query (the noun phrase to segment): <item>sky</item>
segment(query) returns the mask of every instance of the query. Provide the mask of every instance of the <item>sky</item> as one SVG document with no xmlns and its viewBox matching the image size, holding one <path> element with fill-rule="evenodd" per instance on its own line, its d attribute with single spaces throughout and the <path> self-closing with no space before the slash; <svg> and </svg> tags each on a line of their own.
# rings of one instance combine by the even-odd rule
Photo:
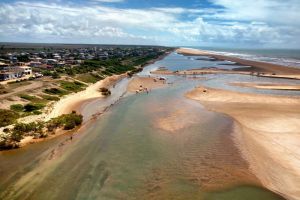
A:
<svg viewBox="0 0 300 200">
<path fill-rule="evenodd" d="M 69 0 L 65 1 L 59 0 L 47 0 L 43 1 L 35 0 L 0 0 L 0 42 L 26 42 L 49 43 L 118 44 L 131 44 L 177 46 L 195 46 L 253 48 L 300 48 L 300 0 L 177 0 Z"/>
</svg>

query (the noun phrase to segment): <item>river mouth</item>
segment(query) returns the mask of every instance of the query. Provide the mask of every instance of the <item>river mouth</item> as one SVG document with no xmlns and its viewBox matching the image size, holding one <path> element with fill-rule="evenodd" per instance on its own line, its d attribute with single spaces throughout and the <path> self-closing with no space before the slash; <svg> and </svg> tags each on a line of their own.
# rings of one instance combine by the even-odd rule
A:
<svg viewBox="0 0 300 200">
<path fill-rule="evenodd" d="M 129 95 L 123 98 L 104 115 L 86 128 L 79 139 L 72 141 L 60 156 L 51 160 L 47 160 L 49 153 L 59 145 L 59 139 L 44 144 L 37 144 L 41 149 L 34 159 L 30 152 L 37 150 L 34 146 L 10 152 L 0 152 L 0 161 L 5 160 L 14 153 L 15 161 L 11 160 L 9 164 L 20 164 L 25 166 L 16 167 L 9 169 L 8 164 L 0 168 L 2 173 L 12 173 L 10 177 L 0 175 L 0 199 L 159 199 L 257 199 L 270 200 L 283 198 L 261 187 L 259 182 L 249 169 L 248 163 L 242 158 L 232 139 L 234 121 L 228 116 L 208 111 L 199 104 L 184 97 L 185 92 L 206 81 L 201 79 L 189 80 L 185 78 L 168 77 L 173 84 L 162 89 L 153 90 L 148 94 Z M 24 159 L 23 163 L 17 160 Z"/>
</svg>

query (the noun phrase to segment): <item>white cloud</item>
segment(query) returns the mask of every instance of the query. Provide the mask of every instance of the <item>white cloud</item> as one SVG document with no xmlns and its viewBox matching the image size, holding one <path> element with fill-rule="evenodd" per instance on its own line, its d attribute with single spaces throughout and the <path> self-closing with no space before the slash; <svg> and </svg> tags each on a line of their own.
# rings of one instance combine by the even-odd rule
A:
<svg viewBox="0 0 300 200">
<path fill-rule="evenodd" d="M 250 4 L 248 1 L 211 0 L 214 4 L 223 6 L 223 8 L 208 8 L 190 9 L 178 7 L 166 7 L 142 9 L 121 9 L 109 7 L 101 5 L 85 6 L 77 6 L 73 4 L 39 3 L 18 2 L 11 4 L 2 4 L 0 8 L 0 40 L 11 40 L 24 37 L 30 39 L 39 41 L 44 40 L 61 40 L 67 42 L 72 42 L 76 39 L 77 43 L 81 42 L 96 43 L 129 43 L 181 45 L 222 44 L 220 43 L 233 44 L 277 45 L 288 45 L 292 44 L 296 45 L 300 44 L 299 34 L 300 30 L 298 18 L 300 17 L 298 13 L 293 11 L 298 9 L 298 1 L 286 0 L 293 6 L 287 14 L 281 6 L 287 6 L 287 3 L 282 3 L 276 0 L 259 0 L 255 3 Z M 277 12 L 280 18 L 269 16 L 272 10 Z M 109 2 L 116 0 L 102 0 Z M 286 22 L 286 20 L 291 20 L 294 22 Z"/>
</svg>

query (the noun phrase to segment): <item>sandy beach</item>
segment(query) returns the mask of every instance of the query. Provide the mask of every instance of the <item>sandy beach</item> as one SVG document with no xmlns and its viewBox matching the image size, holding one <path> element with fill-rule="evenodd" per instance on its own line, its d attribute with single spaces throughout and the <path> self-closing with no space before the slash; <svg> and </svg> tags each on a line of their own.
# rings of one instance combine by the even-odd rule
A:
<svg viewBox="0 0 300 200">
<path fill-rule="evenodd" d="M 189 92 L 185 95 L 189 98 L 199 101 L 210 110 L 227 114 L 236 120 L 236 128 L 240 130 L 233 134 L 234 139 L 242 154 L 249 163 L 252 171 L 260 180 L 264 186 L 280 194 L 289 199 L 299 199 L 300 195 L 300 190 L 299 188 L 300 182 L 300 113 L 299 109 L 300 105 L 300 98 L 279 97 L 266 95 L 248 94 L 217 89 L 199 87 Z"/>
<path fill-rule="evenodd" d="M 109 87 L 116 83 L 116 82 L 122 78 L 126 77 L 126 73 L 121 75 L 116 75 L 110 76 L 96 83 L 89 86 L 83 91 L 73 94 L 67 96 L 59 101 L 53 105 L 53 108 L 46 117 L 46 120 L 50 120 L 52 118 L 65 114 L 72 112 L 72 110 L 77 110 L 77 109 L 81 104 L 90 99 L 99 98 L 103 97 L 103 96 L 99 90 L 102 87 Z"/>
<path fill-rule="evenodd" d="M 185 55 L 191 55 L 208 56 L 214 58 L 218 60 L 225 60 L 237 63 L 237 64 L 247 66 L 252 66 L 250 67 L 237 69 L 240 71 L 245 71 L 260 72 L 269 73 L 271 74 L 266 74 L 266 76 L 272 76 L 272 74 L 275 78 L 276 76 L 280 75 L 283 77 L 285 77 L 281 75 L 287 75 L 294 78 L 294 74 L 300 74 L 300 69 L 295 68 L 291 67 L 283 66 L 271 63 L 262 62 L 243 59 L 238 58 L 234 57 L 221 55 L 217 54 L 213 54 L 213 53 L 201 50 L 186 48 L 181 48 L 177 50 L 177 54 L 178 53 Z"/>
<path fill-rule="evenodd" d="M 259 89 L 277 90 L 300 90 L 300 85 L 285 84 L 267 83 L 262 83 L 244 82 L 232 82 L 234 83 L 230 83 L 230 85 L 243 87 L 247 87 Z"/>
</svg>

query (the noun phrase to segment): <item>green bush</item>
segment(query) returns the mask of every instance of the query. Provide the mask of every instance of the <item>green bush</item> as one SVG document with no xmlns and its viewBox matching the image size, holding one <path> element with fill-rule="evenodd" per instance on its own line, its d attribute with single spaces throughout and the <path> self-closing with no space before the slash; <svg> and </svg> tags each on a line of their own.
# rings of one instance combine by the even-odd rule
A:
<svg viewBox="0 0 300 200">
<path fill-rule="evenodd" d="M 13 127 L 13 132 L 16 132 L 24 134 L 26 133 L 33 132 L 41 132 L 44 127 L 44 123 L 42 122 L 32 122 L 27 124 L 25 123 L 19 123 L 15 124 L 14 129 Z"/>
<path fill-rule="evenodd" d="M 10 106 L 10 109 L 17 112 L 21 112 L 24 111 L 24 106 L 20 104 L 14 104 Z"/>
<path fill-rule="evenodd" d="M 16 121 L 20 116 L 17 112 L 10 110 L 0 109 L 0 127 L 2 127 L 7 126 L 16 122 Z"/>
<path fill-rule="evenodd" d="M 57 79 L 61 77 L 60 76 L 59 73 L 55 72 L 53 72 L 51 76 L 52 76 L 53 79 Z"/>
<path fill-rule="evenodd" d="M 60 99 L 60 98 L 56 96 L 46 95 L 41 95 L 42 98 L 49 101 L 59 101 Z"/>
<path fill-rule="evenodd" d="M 45 71 L 42 71 L 43 76 L 51 76 L 52 74 L 52 72 L 48 70 L 43 70 Z"/>
<path fill-rule="evenodd" d="M 35 111 L 31 112 L 35 115 L 39 115 L 43 113 L 42 112 L 37 110 L 33 110 Z"/>
<path fill-rule="evenodd" d="M 11 135 L 11 140 L 18 142 L 19 142 L 24 138 L 23 133 L 19 132 L 12 132 Z"/>
<path fill-rule="evenodd" d="M 37 97 L 25 94 L 20 94 L 19 97 L 26 100 L 31 101 L 35 99 Z"/>
<path fill-rule="evenodd" d="M 39 103 L 28 103 L 30 104 L 26 104 L 24 107 L 25 112 L 31 112 L 39 110 L 45 107 L 45 104 Z"/>
<path fill-rule="evenodd" d="M 42 133 L 43 132 L 44 124 L 43 122 L 32 122 L 27 124 L 23 123 L 19 123 L 15 124 L 15 125 L 11 132 L 11 139 L 14 141 L 20 142 L 21 140 L 22 138 L 23 140 L 24 135 L 28 135 L 34 133 L 34 134 L 38 133 Z"/>
<path fill-rule="evenodd" d="M 62 127 L 66 130 L 69 130 L 74 128 L 77 126 L 81 125 L 81 124 L 83 120 L 83 116 L 74 112 L 73 112 L 69 114 L 65 114 L 58 117 L 52 119 L 48 122 L 47 127 L 50 132 L 56 128 Z"/>
<path fill-rule="evenodd" d="M 60 87 L 66 90 L 73 92 L 78 92 L 84 89 L 85 87 L 85 85 L 77 81 L 71 82 L 65 81 L 61 81 L 60 83 Z"/>
<path fill-rule="evenodd" d="M 62 96 L 68 94 L 68 92 L 64 90 L 57 88 L 49 88 L 51 89 L 46 89 L 45 88 L 44 93 L 52 95 L 57 95 Z"/>
</svg>

